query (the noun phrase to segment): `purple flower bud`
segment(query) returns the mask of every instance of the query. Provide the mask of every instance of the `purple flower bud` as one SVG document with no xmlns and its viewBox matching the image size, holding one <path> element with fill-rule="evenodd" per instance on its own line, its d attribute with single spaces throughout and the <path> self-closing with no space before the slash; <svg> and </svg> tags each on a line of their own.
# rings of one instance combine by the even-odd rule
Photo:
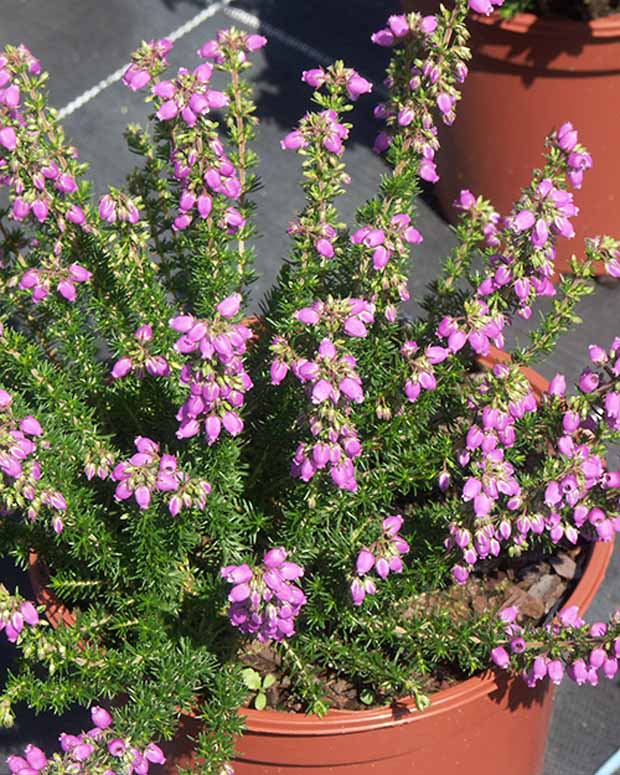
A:
<svg viewBox="0 0 620 775">
<path fill-rule="evenodd" d="M 167 121 L 176 117 L 179 111 L 179 107 L 174 99 L 169 99 L 162 103 L 156 113 L 157 118 L 161 121 Z"/>
<path fill-rule="evenodd" d="M 133 365 L 131 359 L 125 356 L 115 362 L 111 372 L 111 376 L 115 379 L 119 379 L 124 377 L 132 371 Z"/>
<path fill-rule="evenodd" d="M 315 68 L 313 69 L 303 71 L 301 80 L 312 87 L 316 89 L 320 88 L 325 83 L 326 75 L 322 68 Z"/>
<path fill-rule="evenodd" d="M 299 130 L 294 130 L 287 135 L 281 140 L 280 145 L 283 150 L 297 150 L 300 148 L 305 147 L 307 143 L 303 136 Z"/>
<path fill-rule="evenodd" d="M 520 232 L 531 228 L 535 224 L 536 220 L 535 215 L 531 211 L 526 209 L 519 212 L 514 218 L 513 224 L 515 231 Z"/>
<path fill-rule="evenodd" d="M 350 99 L 355 100 L 361 95 L 372 91 L 372 84 L 367 80 L 355 72 L 348 80 L 346 86 Z"/>
<path fill-rule="evenodd" d="M 242 418 L 235 412 L 229 411 L 222 416 L 222 423 L 227 432 L 231 435 L 235 436 L 242 432 L 244 427 Z"/>
<path fill-rule="evenodd" d="M 307 325 L 313 325 L 317 324 L 320 320 L 320 316 L 319 312 L 315 309 L 311 307 L 306 307 L 299 310 L 294 313 L 294 317 L 299 321 Z"/>
<path fill-rule="evenodd" d="M 373 567 L 375 563 L 375 557 L 368 549 L 362 549 L 359 553 L 356 562 L 356 572 L 361 576 L 369 572 Z"/>
<path fill-rule="evenodd" d="M 598 387 L 600 379 L 598 375 L 587 368 L 581 373 L 578 384 L 580 389 L 585 393 L 590 393 Z"/>
<path fill-rule="evenodd" d="M 107 710 L 99 706 L 91 707 L 91 718 L 96 727 L 100 729 L 106 729 L 112 725 L 112 717 Z"/>
<path fill-rule="evenodd" d="M 505 669 L 509 666 L 510 662 L 510 658 L 508 653 L 504 647 L 499 646 L 495 648 L 491 651 L 491 658 L 494 664 L 500 668 Z"/>
<path fill-rule="evenodd" d="M 26 760 L 31 767 L 38 771 L 42 770 L 47 765 L 47 758 L 41 749 L 31 744 L 26 746 L 25 752 Z"/>
<path fill-rule="evenodd" d="M 36 436 L 40 436 L 43 434 L 43 430 L 39 422 L 33 416 L 29 415 L 21 419 L 19 426 L 22 432 L 28 435 Z"/>
<path fill-rule="evenodd" d="M 153 743 L 149 743 L 146 748 L 144 752 L 144 757 L 150 762 L 154 764 L 165 764 L 166 759 L 162 750 L 157 745 Z M 253 37 L 261 37 L 259 36 L 250 36 Z"/>
<path fill-rule="evenodd" d="M 351 595 L 354 606 L 360 606 L 363 602 L 366 595 L 365 587 L 363 583 L 360 579 L 357 578 L 352 581 L 351 587 Z"/>
<path fill-rule="evenodd" d="M 25 601 L 20 607 L 20 614 L 22 615 L 24 622 L 31 626 L 36 626 L 40 621 L 38 612 L 34 606 L 30 601 Z"/>
<path fill-rule="evenodd" d="M 547 392 L 551 395 L 562 397 L 566 394 L 566 381 L 564 375 L 558 373 L 554 376 L 549 385 L 549 387 Z"/>
<path fill-rule="evenodd" d="M 238 293 L 234 293 L 221 301 L 217 306 L 217 310 L 222 317 L 227 318 L 231 318 L 238 314 L 242 300 L 242 295 Z"/>
<path fill-rule="evenodd" d="M 146 509 L 150 505 L 151 497 L 151 493 L 147 486 L 142 485 L 137 487 L 135 491 L 135 498 L 137 503 L 141 509 Z"/>
</svg>

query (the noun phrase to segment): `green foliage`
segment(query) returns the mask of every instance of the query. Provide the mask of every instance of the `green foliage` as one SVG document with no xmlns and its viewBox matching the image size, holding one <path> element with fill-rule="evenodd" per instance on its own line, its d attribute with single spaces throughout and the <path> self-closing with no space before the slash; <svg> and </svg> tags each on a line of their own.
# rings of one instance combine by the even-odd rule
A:
<svg viewBox="0 0 620 775">
<path fill-rule="evenodd" d="M 432 363 L 428 351 L 442 340 L 437 328 L 448 319 L 474 330 L 532 311 L 514 292 L 515 282 L 548 277 L 553 261 L 513 222 L 516 212 L 553 207 L 538 194 L 544 180 L 563 190 L 568 161 L 551 135 L 543 163 L 503 226 L 489 202 L 471 197 L 454 232 L 458 242 L 422 304 L 422 314 L 414 322 L 397 316 L 398 305 L 407 299 L 415 216 L 420 174 L 438 146 L 432 120 L 441 96 L 457 99 L 467 59 L 466 1 L 458 0 L 452 12 L 442 7 L 436 32 L 421 33 L 419 14 L 408 16 L 413 33 L 395 50 L 387 72 L 393 83 L 385 108 L 389 166 L 374 197 L 360 207 L 349 233 L 336 207 L 349 179 L 334 134 L 347 139 L 352 71 L 339 61 L 322 73 L 327 83 L 314 94 L 315 109 L 300 120 L 303 209 L 291 227 L 291 251 L 254 327 L 245 361 L 254 383 L 244 410 L 245 433 L 206 443 L 203 432 L 183 440 L 175 415 L 188 396 L 184 354 L 168 321 L 181 315 L 219 324 L 227 317 L 216 309 L 225 297 L 246 292 L 253 279 L 253 193 L 259 188 L 251 146 L 257 122 L 249 84 L 244 78 L 246 34 L 232 29 L 223 38 L 220 68 L 228 78 L 221 118 L 202 112 L 191 127 L 183 120 L 153 120 L 149 128 L 129 126 L 126 141 L 139 160 L 124 189 L 109 191 L 117 218 L 98 217 L 91 189 L 44 96 L 45 77 L 30 71 L 24 50 L 7 48 L 11 70 L 22 86 L 25 123 L 10 162 L 11 204 L 51 158 L 77 183 L 70 197 L 50 191 L 50 218 L 16 221 L 9 210 L 0 213 L 2 239 L 0 385 L 14 400 L 0 420 L 36 416 L 44 430 L 36 448 L 44 485 L 64 495 L 63 531 L 50 529 L 50 504 L 31 520 L 31 498 L 11 489 L 8 475 L 0 483 L 2 503 L 11 513 L 0 525 L 4 549 L 26 569 L 34 551 L 49 575 L 48 587 L 75 616 L 72 626 L 32 627 L 19 638 L 20 653 L 0 696 L 0 718 L 10 725 L 13 705 L 24 701 L 37 711 L 115 700 L 116 728 L 139 743 L 174 736 L 181 714 L 191 714 L 200 722 L 195 773 L 219 775 L 244 727 L 241 709 L 251 691 L 254 708 L 265 709 L 275 677 L 241 665 L 249 641 L 230 626 L 223 565 L 259 564 L 266 550 L 281 546 L 305 569 L 301 585 L 307 598 L 293 640 L 270 644 L 294 701 L 320 716 L 329 708 L 326 686 L 334 676 L 349 683 L 362 704 L 384 703 L 411 693 L 422 709 L 444 671 L 454 679 L 483 670 L 499 633 L 494 611 L 456 615 L 448 602 L 457 550 L 445 537 L 454 525 L 476 533 L 487 525 L 463 499 L 465 435 L 483 406 L 506 410 L 530 391 L 521 368 L 542 359 L 578 319 L 578 302 L 589 292 L 593 261 L 618 262 L 620 245 L 609 237 L 589 242 L 586 262 L 573 264 L 574 276 L 562 278 L 552 304 L 504 371 L 481 373 L 472 348 L 463 346 Z M 506 462 L 517 470 L 526 509 L 543 509 L 545 484 L 567 474 L 571 465 L 553 450 L 567 405 L 549 398 L 536 413 L 517 418 L 515 444 L 506 446 Z M 109 473 L 134 455 L 136 436 L 155 439 L 191 481 L 207 481 L 211 487 L 204 510 L 195 502 L 172 517 L 163 487 L 142 507 L 117 492 Z M 307 482 L 291 476 L 291 462 L 300 444 L 310 447 L 331 422 L 333 432 L 358 431 L 363 451 L 355 463 L 355 487 L 337 487 L 323 468 Z M 399 512 L 404 518 L 402 536 L 411 546 L 402 572 L 391 573 L 359 607 L 350 600 L 359 551 L 385 540 L 382 520 Z M 296 368 L 313 360 L 327 339 L 362 379 L 364 400 L 338 398 L 328 410 L 295 377 Z M 205 195 L 205 176 L 223 157 L 224 141 L 239 180 L 238 198 L 210 190 L 211 209 L 178 224 L 180 198 L 190 183 Z M 91 275 L 72 303 L 57 288 L 77 260 Z M 601 416 L 604 387 L 572 402 L 580 417 Z M 350 335 L 343 320 L 359 299 L 371 315 L 362 335 Z M 171 376 L 145 373 L 145 346 L 136 333 L 151 325 L 147 355 L 165 358 Z M 157 81 L 165 66 L 151 42 L 133 57 Z M 364 240 L 368 229 L 380 230 L 391 253 L 382 267 Z M 441 65 L 441 78 L 410 85 L 431 56 Z M 503 547 L 502 560 L 531 547 L 552 551 L 549 538 Z M 618 433 L 602 427 L 588 441 L 597 456 Z M 278 387 L 271 384 L 270 362 L 286 356 L 289 373 Z M 296 312 L 320 301 L 327 314 L 315 323 L 304 323 Z M 422 372 L 437 383 L 413 397 L 403 389 Z M 36 305 L 24 280 L 34 272 L 48 293 Z M 131 359 L 132 373 L 113 380 L 110 368 L 121 358 Z M 617 514 L 610 495 L 597 492 L 598 504 Z M 86 226 L 69 219 L 70 206 L 82 208 Z M 398 124 L 397 115 L 415 107 L 410 123 Z M 233 201 L 239 221 L 234 229 L 227 220 Z M 496 282 L 498 270 L 510 267 L 510 281 Z M 329 241 L 333 256 L 318 250 L 321 239 Z M 513 522 L 519 516 L 502 507 L 502 517 Z"/>
</svg>

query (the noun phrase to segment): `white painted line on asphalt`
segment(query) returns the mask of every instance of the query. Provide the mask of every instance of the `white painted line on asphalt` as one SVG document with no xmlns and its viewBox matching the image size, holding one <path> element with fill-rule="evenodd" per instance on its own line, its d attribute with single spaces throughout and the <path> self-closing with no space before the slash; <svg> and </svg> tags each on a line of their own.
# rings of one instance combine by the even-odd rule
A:
<svg viewBox="0 0 620 775">
<path fill-rule="evenodd" d="M 129 63 L 126 63 L 94 86 L 87 90 L 58 111 L 58 118 L 62 120 L 84 106 L 96 97 L 103 91 L 121 79 Z M 218 0 L 202 10 L 193 17 L 167 35 L 163 36 L 173 41 L 179 40 L 215 14 L 227 7 L 234 0 Z"/>
<path fill-rule="evenodd" d="M 310 60 L 327 67 L 334 62 L 336 58 L 331 56 L 261 19 L 257 16 L 241 9 L 232 6 L 228 6 L 221 11 L 233 20 L 250 28 L 264 32 L 267 37 L 275 40 L 299 52 Z M 373 90 L 382 97 L 386 97 L 387 93 L 382 85 L 373 84 Z"/>
<path fill-rule="evenodd" d="M 333 63 L 334 58 L 323 52 L 307 44 L 295 37 L 290 35 L 284 31 L 262 20 L 257 16 L 241 9 L 233 7 L 228 7 L 223 9 L 223 13 L 239 23 L 251 28 L 264 32 L 266 36 L 275 40 L 301 53 L 309 59 L 314 61 L 321 65 L 328 66 Z"/>
<path fill-rule="evenodd" d="M 265 32 L 267 36 L 300 53 L 311 61 L 328 67 L 333 62 L 334 58 L 280 29 L 262 20 L 257 16 L 238 8 L 231 7 L 232 0 L 219 0 L 212 3 L 186 22 L 164 37 L 168 38 L 174 42 L 182 38 L 205 21 L 221 11 L 230 18 L 247 27 Z M 74 99 L 58 111 L 58 117 L 61 121 L 86 105 L 106 89 L 121 79 L 129 63 L 125 63 L 98 83 Z M 381 96 L 385 96 L 386 92 L 382 86 L 376 84 L 373 89 Z"/>
</svg>

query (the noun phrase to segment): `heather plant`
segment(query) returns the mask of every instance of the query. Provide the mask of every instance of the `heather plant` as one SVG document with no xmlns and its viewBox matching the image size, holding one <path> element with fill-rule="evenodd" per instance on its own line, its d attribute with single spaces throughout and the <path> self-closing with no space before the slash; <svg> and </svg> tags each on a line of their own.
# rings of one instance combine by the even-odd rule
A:
<svg viewBox="0 0 620 775">
<path fill-rule="evenodd" d="M 0 454 L 3 546 L 24 568 L 36 558 L 49 575 L 49 588 L 74 614 L 75 624 L 50 628 L 33 602 L 3 588 L 0 598 L 0 626 L 20 654 L 0 694 L 0 721 L 10 726 L 15 703 L 58 711 L 113 700 L 115 732 L 144 770 L 161 757 L 148 741 L 173 737 L 181 712 L 203 719 L 196 772 L 228 772 L 248 695 L 248 657 L 257 643 L 276 657 L 293 702 L 312 713 L 327 711 L 326 680 L 345 677 L 367 705 L 412 693 L 422 708 L 435 670 L 470 676 L 492 663 L 535 682 L 547 676 L 592 683 L 618 669 L 620 623 L 586 625 L 571 608 L 547 624 L 526 623 L 514 606 L 454 617 L 447 606 L 416 608 L 416 599 L 477 580 L 526 551 L 550 556 L 565 547 L 612 540 L 619 527 L 620 472 L 605 469 L 605 444 L 620 437 L 620 339 L 590 347 L 589 362 L 572 394 L 559 374 L 543 396 L 535 394 L 522 369 L 543 359 L 577 320 L 576 303 L 593 289 L 589 280 L 595 260 L 620 277 L 620 243 L 608 236 L 591 239 L 572 273 L 553 284 L 556 241 L 573 237 L 574 196 L 592 162 L 571 123 L 560 124 L 545 141 L 543 162 L 508 214 L 498 214 L 484 197 L 461 191 L 456 242 L 414 321 L 402 314 L 412 257 L 423 236 L 417 228 L 415 203 L 422 184 L 437 181 L 437 122 L 453 123 L 467 69 L 466 1 L 431 16 L 392 16 L 372 40 L 391 51 L 375 151 L 386 156 L 386 173 L 350 228 L 341 223 L 337 203 L 349 180 L 344 159 L 352 104 L 373 91 L 370 82 L 341 62 L 303 72 L 315 106 L 282 141 L 282 149 L 300 155 L 305 206 L 289 227 L 291 252 L 258 318 L 247 318 L 247 298 L 253 270 L 256 116 L 245 74 L 266 38 L 229 28 L 199 48 L 200 64 L 169 73 L 167 39 L 142 43 L 123 79 L 129 90 L 143 91 L 152 110 L 149 128 L 129 126 L 126 141 L 140 159 L 123 189 L 112 189 L 96 202 L 76 150 L 68 144 L 45 95 L 45 74 L 26 47 L 8 47 L 0 58 L 0 178 L 10 193 L 1 228 Z M 530 322 L 528 338 L 503 357 L 504 335 L 517 317 Z M 33 751 L 36 771 L 62 772 L 63 762 Z M 266 696 L 273 679 L 257 675 L 250 687 Z M 534 323 L 534 305 L 547 299 L 546 312 Z M 74 765 L 76 748 L 62 748 Z"/>
</svg>

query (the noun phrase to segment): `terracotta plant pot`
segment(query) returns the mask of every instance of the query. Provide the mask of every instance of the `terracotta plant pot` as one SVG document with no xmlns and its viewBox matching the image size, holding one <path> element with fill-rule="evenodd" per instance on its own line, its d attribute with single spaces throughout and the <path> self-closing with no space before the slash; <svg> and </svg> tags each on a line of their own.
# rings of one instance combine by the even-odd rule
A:
<svg viewBox="0 0 620 775">
<path fill-rule="evenodd" d="M 431 707 L 423 712 L 417 710 L 412 699 L 406 698 L 389 706 L 363 711 L 329 711 L 324 718 L 269 710 L 243 709 L 247 728 L 238 742 L 234 768 L 237 775 L 320 775 L 333 771 L 341 775 L 397 775 L 402 772 L 420 775 L 500 775 L 540 775 L 542 768 L 548 727 L 553 701 L 553 688 L 546 679 L 534 689 L 528 689 L 523 681 L 489 671 L 433 695 Z M 595 543 L 583 574 L 567 603 L 585 613 L 603 579 L 614 548 L 611 543 Z M 190 767 L 194 760 L 192 740 L 200 730 L 200 721 L 190 716 L 183 716 L 176 739 L 164 746 L 168 760 L 160 772 L 166 775 L 176 775 L 178 767 Z M 47 617 L 53 626 L 74 624 L 75 618 L 47 587 L 47 569 L 31 554 L 30 576 L 36 599 L 46 607 Z M 523 369 L 538 396 L 549 385 L 535 370 Z M 478 359 L 485 368 L 509 358 L 505 353 L 493 349 L 490 356 Z"/>
<path fill-rule="evenodd" d="M 594 167 L 585 174 L 583 188 L 575 193 L 575 201 L 582 211 L 574 221 L 576 239 L 558 241 L 558 270 L 566 272 L 571 253 L 583 254 L 583 237 L 616 232 L 620 207 L 620 154 L 616 153 L 620 126 L 620 14 L 587 22 L 558 18 L 540 18 L 530 14 L 519 14 L 506 22 L 495 13 L 489 17 L 474 15 L 469 24 L 473 57 L 469 76 L 464 85 L 454 125 L 441 131 L 441 150 L 438 156 L 440 179 L 435 189 L 442 212 L 453 223 L 457 214 L 451 204 L 463 187 L 489 198 L 501 214 L 507 213 L 522 187 L 530 180 L 532 168 L 540 167 L 544 136 L 565 121 L 571 121 L 579 131 L 580 139 L 593 156 Z M 404 4 L 407 10 L 436 11 L 437 0 L 408 0 Z"/>
</svg>

